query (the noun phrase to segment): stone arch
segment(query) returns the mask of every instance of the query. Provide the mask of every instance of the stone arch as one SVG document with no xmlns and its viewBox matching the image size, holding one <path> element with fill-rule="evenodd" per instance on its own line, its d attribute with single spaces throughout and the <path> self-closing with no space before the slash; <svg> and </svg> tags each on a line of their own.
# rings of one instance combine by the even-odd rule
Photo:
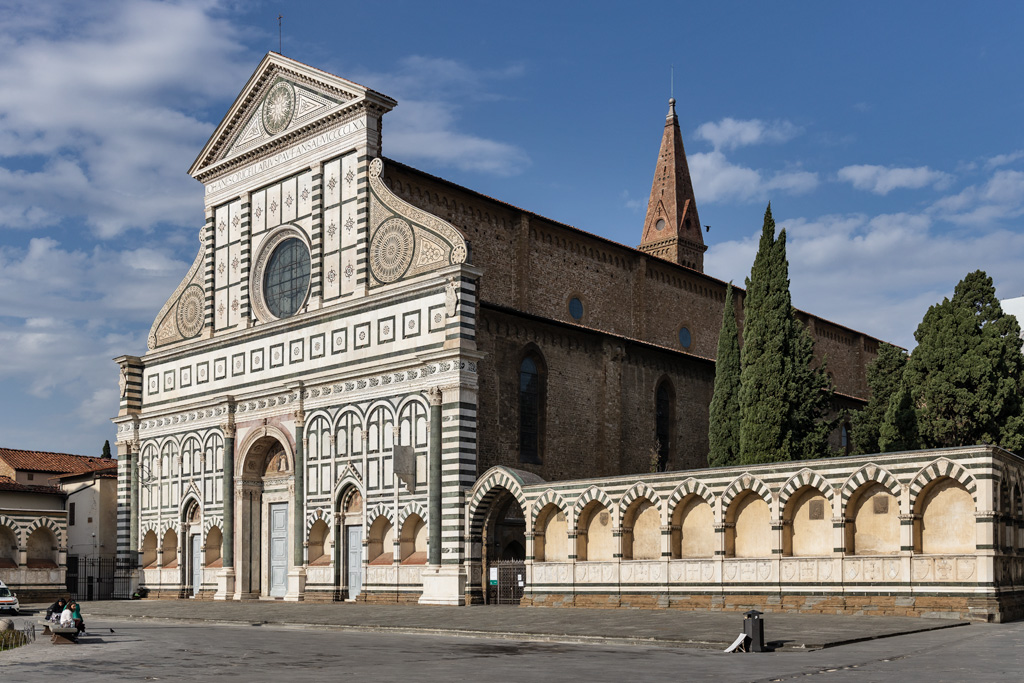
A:
<svg viewBox="0 0 1024 683">
<path fill-rule="evenodd" d="M 741 493 L 748 490 L 752 491 L 759 496 L 771 507 L 773 503 L 773 497 L 770 488 L 762 481 L 753 475 L 745 472 L 732 482 L 721 496 L 723 514 L 727 511 L 730 505 L 737 496 Z"/>
<path fill-rule="evenodd" d="M 201 439 L 201 447 L 204 453 L 206 452 L 207 448 L 215 445 L 215 442 L 218 437 L 221 439 L 220 443 L 216 444 L 223 448 L 223 440 L 224 436 L 222 430 L 219 428 L 215 428 L 208 431 Z"/>
<path fill-rule="evenodd" d="M 193 503 L 197 506 L 200 512 L 200 519 L 202 519 L 204 511 L 204 507 L 201 493 L 196 486 L 194 482 L 190 482 L 190 484 L 186 489 L 178 505 L 178 514 L 179 518 L 182 522 L 186 521 L 185 517 L 190 508 Z"/>
<path fill-rule="evenodd" d="M 290 436 L 278 427 L 271 425 L 265 425 L 251 431 L 245 438 L 241 445 L 236 452 L 242 455 L 235 460 L 235 476 L 240 479 L 245 477 L 246 464 L 254 457 L 263 459 L 272 439 L 282 446 L 288 465 L 289 472 L 294 474 L 295 460 L 294 448 Z M 262 468 L 258 474 L 262 475 Z"/>
<path fill-rule="evenodd" d="M 471 490 L 467 507 L 470 535 L 482 533 L 485 516 L 496 498 L 501 494 L 502 490 L 508 491 L 516 500 L 524 512 L 527 510 L 526 498 L 522 490 L 522 480 L 515 472 L 505 466 L 496 466 L 491 468 L 480 477 Z"/>
<path fill-rule="evenodd" d="M 619 519 L 624 519 L 627 509 L 639 498 L 646 498 L 653 506 L 658 507 L 663 525 L 665 523 L 666 513 L 662 499 L 654 489 L 644 482 L 637 482 L 632 486 L 621 496 L 618 508 L 619 510 Z"/>
<path fill-rule="evenodd" d="M 5 526 L 10 530 L 15 537 L 16 541 L 20 547 L 24 545 L 23 535 L 23 531 L 20 524 L 17 523 L 13 518 L 4 515 L 0 515 L 0 526 Z"/>
<path fill-rule="evenodd" d="M 914 477 L 910 486 L 910 507 L 912 511 L 916 511 L 919 494 L 931 483 L 941 478 L 946 477 L 956 480 L 965 487 L 977 506 L 977 484 L 973 476 L 968 473 L 962 466 L 945 458 L 940 458 L 921 469 Z"/>
<path fill-rule="evenodd" d="M 307 513 L 304 522 L 304 528 L 307 535 L 313 525 L 318 521 L 323 521 L 329 525 L 330 525 L 332 518 L 332 514 L 329 508 L 326 512 L 322 504 L 311 511 Z"/>
<path fill-rule="evenodd" d="M 957 477 L 941 475 L 930 480 L 918 493 L 912 505 L 914 552 L 928 554 L 952 554 L 973 553 L 977 548 L 977 525 L 976 521 L 977 505 L 974 493 Z M 995 529 L 998 533 L 998 524 Z"/>
<path fill-rule="evenodd" d="M 384 516 L 392 526 L 396 526 L 396 522 L 393 510 L 384 503 L 379 503 L 367 510 L 366 521 L 368 528 L 376 521 L 378 517 Z"/>
<path fill-rule="evenodd" d="M 207 515 L 204 519 L 202 530 L 204 539 L 211 529 L 211 528 L 215 526 L 223 530 L 223 522 L 221 518 L 217 516 Z"/>
<path fill-rule="evenodd" d="M 530 530 L 536 525 L 538 515 L 544 508 L 550 504 L 554 505 L 564 513 L 568 515 L 572 510 L 562 496 L 552 489 L 547 489 L 541 496 L 532 503 L 530 514 Z"/>
<path fill-rule="evenodd" d="M 668 518 L 673 515 L 678 504 L 691 494 L 695 494 L 704 500 L 713 510 L 715 506 L 715 496 L 707 486 L 691 476 L 685 480 L 676 487 L 671 494 L 668 499 L 665 512 Z"/>
<path fill-rule="evenodd" d="M 789 479 L 779 491 L 779 514 L 783 514 L 790 497 L 799 490 L 808 486 L 815 488 L 826 498 L 834 510 L 835 492 L 832 486 L 819 474 L 808 468 L 803 468 Z M 830 511 L 829 517 L 833 516 Z"/>
<path fill-rule="evenodd" d="M 333 487 L 332 494 L 332 499 L 337 510 L 341 502 L 341 497 L 346 491 L 348 487 L 352 486 L 362 494 L 363 492 L 363 483 L 357 470 L 349 463 L 339 476 Z"/>
<path fill-rule="evenodd" d="M 60 548 L 65 548 L 67 544 L 66 534 L 54 520 L 44 517 L 37 517 L 30 522 L 23 530 L 23 536 L 20 542 L 24 548 L 29 536 L 38 528 L 44 527 L 50 530 L 54 535 Z"/>
<path fill-rule="evenodd" d="M 574 528 L 580 512 L 592 501 L 596 501 L 602 504 L 610 513 L 614 515 L 612 522 L 613 526 L 618 526 L 619 522 L 616 512 L 616 507 L 609 495 L 596 485 L 592 485 L 577 498 L 573 507 Z"/>
<path fill-rule="evenodd" d="M 423 522 L 429 524 L 427 512 L 419 502 L 411 502 L 404 507 L 399 514 L 397 526 L 402 527 L 409 516 L 413 514 L 417 515 Z"/>
<path fill-rule="evenodd" d="M 880 484 L 899 501 L 901 491 L 901 487 L 897 479 L 887 470 L 872 463 L 868 463 L 852 474 L 842 486 L 840 502 L 844 515 L 852 495 L 865 484 L 869 482 L 875 482 Z"/>
</svg>

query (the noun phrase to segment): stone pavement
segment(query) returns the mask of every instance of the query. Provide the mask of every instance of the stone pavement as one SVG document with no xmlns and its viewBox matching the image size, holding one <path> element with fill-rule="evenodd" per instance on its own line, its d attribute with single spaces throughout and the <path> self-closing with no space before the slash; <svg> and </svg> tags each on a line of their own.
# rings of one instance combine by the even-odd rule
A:
<svg viewBox="0 0 1024 683">
<path fill-rule="evenodd" d="M 742 630 L 743 613 L 706 611 L 551 608 L 495 606 L 450 607 L 407 605 L 368 605 L 356 603 L 313 604 L 276 601 L 218 602 L 149 599 L 137 601 L 110 601 L 81 603 L 87 626 L 91 618 L 106 620 L 168 620 L 180 622 L 289 626 L 334 630 L 451 635 L 564 642 L 649 645 L 676 647 L 725 648 Z M 969 627 L 968 622 L 927 618 L 765 613 L 765 639 L 779 649 L 817 649 L 887 637 L 954 627 Z M 43 605 L 27 606 L 44 611 Z"/>
</svg>

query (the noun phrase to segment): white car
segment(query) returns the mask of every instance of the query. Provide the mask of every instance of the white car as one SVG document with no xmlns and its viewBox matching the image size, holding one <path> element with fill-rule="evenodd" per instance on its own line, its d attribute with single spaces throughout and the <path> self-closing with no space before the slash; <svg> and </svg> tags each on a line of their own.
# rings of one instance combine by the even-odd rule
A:
<svg viewBox="0 0 1024 683">
<path fill-rule="evenodd" d="M 11 611 L 14 615 L 18 615 L 20 612 L 20 605 L 17 596 L 0 580 L 0 612 L 7 611 Z"/>
</svg>

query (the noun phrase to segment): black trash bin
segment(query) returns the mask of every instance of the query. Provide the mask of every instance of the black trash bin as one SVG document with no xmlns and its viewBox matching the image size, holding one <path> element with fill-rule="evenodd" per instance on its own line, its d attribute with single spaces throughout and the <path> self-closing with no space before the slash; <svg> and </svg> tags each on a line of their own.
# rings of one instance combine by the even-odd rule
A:
<svg viewBox="0 0 1024 683">
<path fill-rule="evenodd" d="M 764 638 L 764 621 L 761 617 L 763 613 L 756 610 L 751 610 L 745 613 L 745 617 L 743 623 L 743 633 L 748 636 L 748 651 L 753 652 L 763 652 L 767 651 Z"/>
</svg>

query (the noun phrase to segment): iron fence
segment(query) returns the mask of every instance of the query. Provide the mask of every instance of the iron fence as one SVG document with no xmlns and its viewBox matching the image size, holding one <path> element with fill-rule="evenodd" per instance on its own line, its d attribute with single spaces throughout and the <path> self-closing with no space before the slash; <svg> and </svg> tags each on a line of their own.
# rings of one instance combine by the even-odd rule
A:
<svg viewBox="0 0 1024 683">
<path fill-rule="evenodd" d="M 131 599 L 131 578 L 134 562 L 129 558 L 90 557 L 68 556 L 67 561 L 66 587 L 70 595 L 78 601 L 125 599 Z"/>
</svg>

